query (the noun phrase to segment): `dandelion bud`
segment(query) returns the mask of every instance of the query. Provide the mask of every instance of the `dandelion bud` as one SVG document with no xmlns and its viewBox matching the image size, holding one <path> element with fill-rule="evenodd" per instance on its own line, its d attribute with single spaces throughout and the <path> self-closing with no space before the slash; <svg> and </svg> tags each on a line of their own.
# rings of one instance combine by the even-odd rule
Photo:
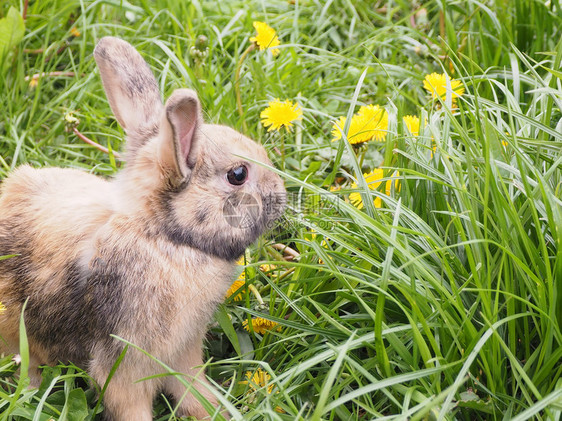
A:
<svg viewBox="0 0 562 421">
<path fill-rule="evenodd" d="M 73 128 L 77 127 L 80 122 L 80 120 L 76 117 L 74 115 L 72 111 L 69 111 L 64 117 L 65 127 L 65 131 L 70 132 Z"/>
<path fill-rule="evenodd" d="M 203 52 L 208 48 L 208 39 L 207 37 L 203 35 L 199 35 L 196 40 L 195 43 L 195 48 L 200 51 Z"/>
<path fill-rule="evenodd" d="M 208 55 L 208 38 L 203 35 L 199 35 L 196 39 L 194 45 L 191 46 L 189 53 L 192 58 L 197 66 L 201 65 L 204 60 Z"/>
</svg>

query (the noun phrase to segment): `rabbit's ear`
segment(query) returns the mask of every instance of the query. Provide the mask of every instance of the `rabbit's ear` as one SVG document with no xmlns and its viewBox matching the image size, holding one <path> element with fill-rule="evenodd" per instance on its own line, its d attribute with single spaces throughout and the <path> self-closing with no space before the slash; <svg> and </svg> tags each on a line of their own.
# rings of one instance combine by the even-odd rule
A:
<svg viewBox="0 0 562 421">
<path fill-rule="evenodd" d="M 173 170 L 182 181 L 188 179 L 197 159 L 198 151 L 198 145 L 201 135 L 198 129 L 203 122 L 202 117 L 200 103 L 196 94 L 193 90 L 187 89 L 177 89 L 168 99 L 165 106 L 165 117 L 161 125 L 162 133 L 161 142 L 162 140 L 160 161 L 161 165 Z"/>
<path fill-rule="evenodd" d="M 158 125 L 163 106 L 156 80 L 148 65 L 134 47 L 125 41 L 114 37 L 104 37 L 98 43 L 94 51 L 94 56 L 99 69 L 105 91 L 112 110 L 120 125 L 126 130 L 129 135 L 133 132 L 139 134 L 152 129 Z M 129 145 L 134 147 L 139 145 Z"/>
</svg>

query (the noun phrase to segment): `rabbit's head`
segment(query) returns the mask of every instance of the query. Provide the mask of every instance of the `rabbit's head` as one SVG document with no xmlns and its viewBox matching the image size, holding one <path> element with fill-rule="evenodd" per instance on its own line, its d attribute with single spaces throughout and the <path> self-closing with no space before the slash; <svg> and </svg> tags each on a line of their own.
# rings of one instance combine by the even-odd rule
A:
<svg viewBox="0 0 562 421">
<path fill-rule="evenodd" d="M 97 45 L 94 54 L 108 99 L 115 116 L 127 135 L 127 166 L 117 180 L 120 196 L 115 204 L 117 211 L 141 218 L 144 222 L 144 229 L 152 235 L 161 235 L 174 243 L 191 246 L 211 255 L 226 259 L 236 259 L 282 212 L 287 198 L 281 178 L 267 167 L 272 166 L 263 147 L 229 127 L 204 123 L 198 97 L 194 91 L 187 89 L 177 89 L 163 105 L 156 80 L 147 64 L 130 44 L 117 38 L 105 37 Z"/>
</svg>

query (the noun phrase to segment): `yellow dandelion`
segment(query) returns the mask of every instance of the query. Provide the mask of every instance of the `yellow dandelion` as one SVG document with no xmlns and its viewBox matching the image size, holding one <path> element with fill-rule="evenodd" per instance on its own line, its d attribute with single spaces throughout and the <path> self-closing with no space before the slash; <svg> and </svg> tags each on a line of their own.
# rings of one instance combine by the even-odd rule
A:
<svg viewBox="0 0 562 421">
<path fill-rule="evenodd" d="M 328 250 L 329 250 L 328 243 L 327 245 L 326 239 L 323 239 L 320 244 L 321 246 L 322 247 Z M 318 258 L 319 264 L 323 265 L 324 263 L 323 259 L 319 258 L 319 260 Z M 334 259 L 330 256 L 328 256 L 330 260 L 332 260 Z"/>
<path fill-rule="evenodd" d="M 444 101 L 446 99 L 447 87 L 447 79 L 450 79 L 450 83 L 452 92 L 452 104 L 454 107 L 457 98 L 464 94 L 465 89 L 460 81 L 452 79 L 445 73 L 441 74 L 433 73 L 432 74 L 426 75 L 423 84 L 424 88 L 431 94 L 433 100 L 440 98 Z"/>
<path fill-rule="evenodd" d="M 271 264 L 263 264 L 259 266 L 259 269 L 263 272 L 271 276 L 275 276 L 275 273 L 272 273 L 276 270 L 276 266 Z"/>
<path fill-rule="evenodd" d="M 81 34 L 81 33 L 76 27 L 72 27 L 70 31 L 70 34 L 75 37 L 79 37 Z"/>
<path fill-rule="evenodd" d="M 5 305 L 1 302 L 0 303 L 0 314 L 1 314 L 6 311 L 6 309 Z"/>
<path fill-rule="evenodd" d="M 403 117 L 404 122 L 410 134 L 414 136 L 418 136 L 419 135 L 420 125 L 420 121 L 419 117 L 410 115 L 407 115 Z"/>
<path fill-rule="evenodd" d="M 404 123 L 409 133 L 413 136 L 419 136 L 420 125 L 420 121 L 419 117 L 410 115 L 403 116 Z M 436 151 L 436 146 L 432 136 L 432 149 L 431 158 Z M 424 119 L 424 127 L 426 123 Z"/>
<path fill-rule="evenodd" d="M 279 324 L 277 323 L 261 317 L 252 318 L 251 325 L 252 323 L 252 330 L 257 333 L 262 334 L 262 335 L 268 331 L 276 327 Z M 244 320 L 243 325 L 245 330 L 250 331 L 250 328 L 247 320 Z"/>
<path fill-rule="evenodd" d="M 269 48 L 273 56 L 277 56 L 279 54 L 280 50 L 276 48 L 271 48 L 281 45 L 275 30 L 265 23 L 264 22 L 254 21 L 253 26 L 256 31 L 256 36 L 250 38 L 250 42 L 255 42 L 261 51 Z"/>
<path fill-rule="evenodd" d="M 251 391 L 254 392 L 259 389 L 266 388 L 268 394 L 272 393 L 274 385 L 270 383 L 271 377 L 267 372 L 260 368 L 259 368 L 254 372 L 248 371 L 245 373 L 246 381 L 240 382 L 248 385 Z"/>
<path fill-rule="evenodd" d="M 268 132 L 274 130 L 279 131 L 284 125 L 289 132 L 293 121 L 302 119 L 302 111 L 297 103 L 294 103 L 288 100 L 281 102 L 278 98 L 268 103 L 268 107 L 263 110 L 260 115 L 262 123 L 265 127 L 269 127 Z"/>
<path fill-rule="evenodd" d="M 250 392 L 253 393 L 259 390 L 265 390 L 268 394 L 272 394 L 274 388 L 274 384 L 270 383 L 271 377 L 267 372 L 260 368 L 258 368 L 255 372 L 247 371 L 245 375 L 246 380 L 239 382 L 243 384 L 247 384 Z M 277 406 L 273 409 L 279 413 L 286 413 L 281 407 Z"/>
<path fill-rule="evenodd" d="M 309 231 L 304 233 L 304 240 L 308 242 L 314 242 L 318 235 L 314 229 L 312 229 Z M 328 245 L 326 241 L 326 238 L 323 238 L 320 243 L 321 247 L 328 249 Z M 322 259 L 320 257 L 319 259 L 319 263 L 322 264 L 324 263 Z"/>
<path fill-rule="evenodd" d="M 431 153 L 430 157 L 433 158 L 435 154 L 437 151 L 437 145 L 433 139 L 432 140 Z"/>
<path fill-rule="evenodd" d="M 358 115 L 362 116 L 368 123 L 371 127 L 371 131 L 375 140 L 381 141 L 385 139 L 388 128 L 388 115 L 385 109 L 377 105 L 370 105 L 366 106 L 361 106 Z"/>
<path fill-rule="evenodd" d="M 238 291 L 240 291 L 233 298 L 234 301 L 240 301 L 244 298 L 242 298 L 243 289 L 240 289 L 245 286 L 245 271 L 243 270 L 238 277 L 229 288 L 226 293 L 225 298 L 229 298 Z M 243 254 L 236 263 L 239 266 L 244 266 L 244 256 Z"/>
<path fill-rule="evenodd" d="M 233 300 L 236 301 L 240 301 L 243 299 L 242 295 L 244 291 L 245 284 L 245 280 L 241 279 L 239 279 L 244 277 L 244 272 L 242 272 L 241 277 L 237 280 L 233 282 L 233 283 L 228 289 L 226 294 L 226 298 L 228 298 L 234 295 Z"/>
<path fill-rule="evenodd" d="M 310 241 L 314 241 L 317 236 L 317 234 L 315 230 L 314 229 L 310 229 L 310 231 L 305 232 L 304 235 L 304 240 L 310 242 Z"/>
<path fill-rule="evenodd" d="M 388 115 L 385 109 L 377 105 L 361 106 L 359 112 L 355 114 L 352 118 L 347 136 L 348 141 L 352 144 L 360 144 L 374 139 L 380 141 L 385 139 L 388 128 Z M 333 126 L 332 134 L 335 140 L 339 140 L 346 122 L 346 117 L 342 116 Z"/>
<path fill-rule="evenodd" d="M 370 190 L 376 190 L 382 184 L 382 180 L 384 176 L 382 169 L 378 168 L 368 174 L 364 174 L 365 181 L 366 181 Z M 353 192 L 348 196 L 352 204 L 359 209 L 362 209 L 364 205 L 361 196 L 360 192 Z M 387 180 L 385 187 L 385 194 L 390 196 L 392 187 L 392 180 Z M 382 200 L 380 197 L 376 197 L 374 201 L 374 206 L 378 208 L 382 207 Z M 397 178 L 395 181 L 395 188 L 399 190 L 399 181 Z M 352 189 L 357 189 L 358 185 L 356 183 L 352 183 Z M 393 177 L 398 177 L 400 173 L 396 172 Z"/>
<path fill-rule="evenodd" d="M 238 261 L 236 263 L 237 266 L 244 266 L 245 262 L 245 257 L 243 254 Z M 245 270 L 242 270 L 242 271 L 238 277 L 238 280 L 244 280 L 245 278 Z"/>
<path fill-rule="evenodd" d="M 31 78 L 29 82 L 29 87 L 31 88 L 35 88 L 38 84 L 38 80 L 39 78 L 34 76 L 34 77 Z"/>
</svg>

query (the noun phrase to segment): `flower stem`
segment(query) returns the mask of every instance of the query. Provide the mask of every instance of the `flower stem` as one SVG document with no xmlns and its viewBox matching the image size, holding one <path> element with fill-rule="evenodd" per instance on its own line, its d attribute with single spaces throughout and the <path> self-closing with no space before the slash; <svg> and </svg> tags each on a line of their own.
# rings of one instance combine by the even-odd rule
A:
<svg viewBox="0 0 562 421">
<path fill-rule="evenodd" d="M 253 284 L 249 284 L 248 287 L 248 288 L 254 295 L 258 301 L 262 306 L 265 305 L 263 299 L 257 289 Z"/>
<path fill-rule="evenodd" d="M 79 130 L 74 127 L 75 128 L 72 128 L 73 132 L 84 142 L 93 146 L 99 150 L 107 154 L 109 154 L 109 150 L 103 146 L 83 135 Z M 113 154 L 116 159 L 120 160 L 121 158 L 120 154 L 114 151 L 112 151 Z"/>
<path fill-rule="evenodd" d="M 367 151 L 367 147 L 363 148 L 362 149 L 360 157 L 359 166 L 362 170 L 365 157 Z"/>
<path fill-rule="evenodd" d="M 296 259 L 300 258 L 300 254 L 295 250 L 288 246 L 280 243 L 277 243 L 272 245 L 273 248 L 281 252 L 285 255 L 288 255 L 295 259 Z"/>
<path fill-rule="evenodd" d="M 47 77 L 75 77 L 77 73 L 73 72 L 59 71 L 52 71 L 54 72 L 42 73 L 38 73 L 34 74 L 31 76 L 25 76 L 24 80 L 26 81 L 37 80 L 40 78 Z M 80 75 L 83 76 L 85 75 Z"/>
<path fill-rule="evenodd" d="M 240 76 L 241 67 L 243 62 L 250 52 L 252 52 L 256 48 L 256 44 L 252 43 L 244 52 L 241 56 L 237 64 L 235 76 L 235 88 L 237 107 L 240 117 L 243 117 L 244 112 L 241 98 L 239 82 Z M 247 130 L 247 126 L 245 120 L 242 121 L 243 126 L 245 133 Z"/>
</svg>

